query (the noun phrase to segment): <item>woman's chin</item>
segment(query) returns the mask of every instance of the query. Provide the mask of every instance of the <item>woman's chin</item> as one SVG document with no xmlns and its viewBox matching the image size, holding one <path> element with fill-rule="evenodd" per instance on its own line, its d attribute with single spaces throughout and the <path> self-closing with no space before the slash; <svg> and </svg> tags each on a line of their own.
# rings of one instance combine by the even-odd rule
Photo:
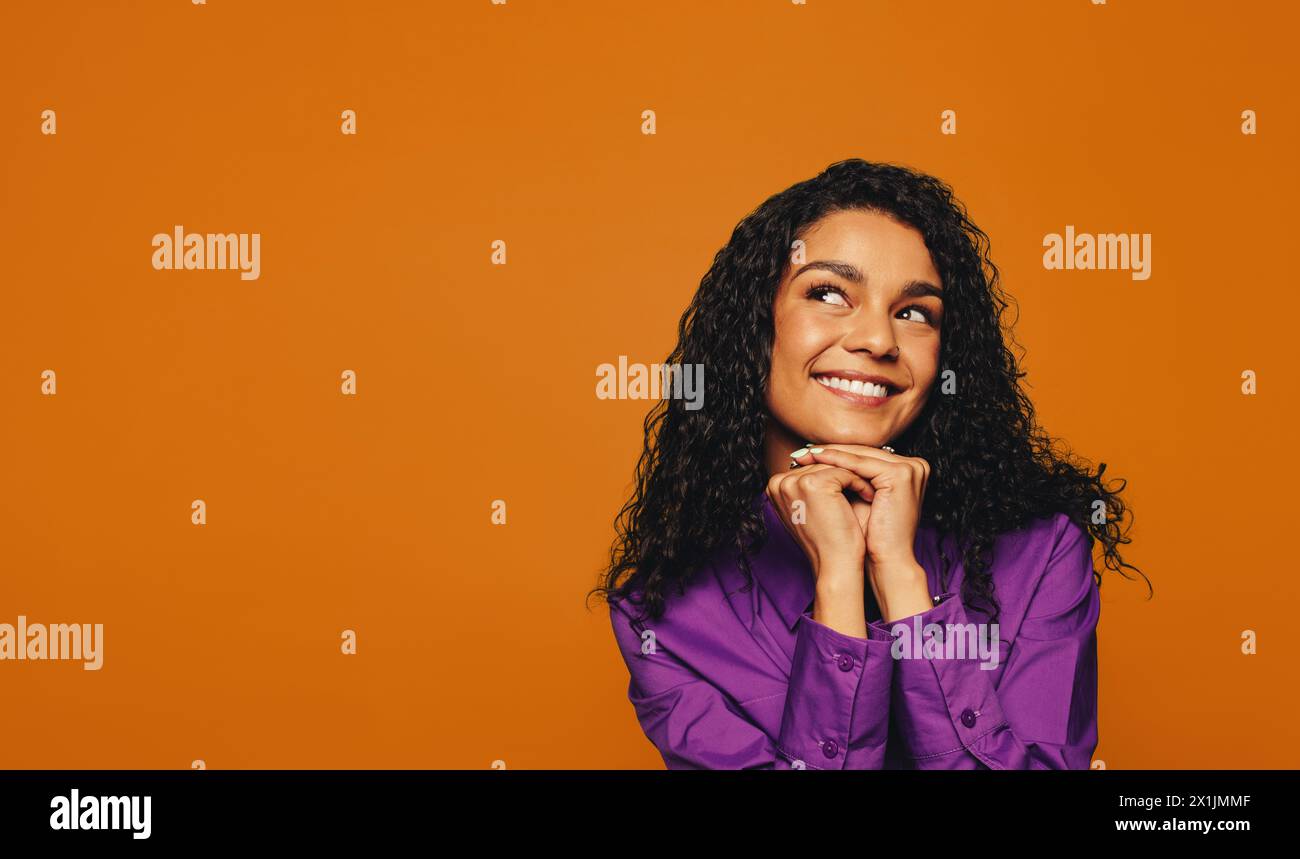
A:
<svg viewBox="0 0 1300 859">
<path fill-rule="evenodd" d="M 879 447 L 889 442 L 889 438 L 879 430 L 871 431 L 859 429 L 855 430 L 842 430 L 829 430 L 820 436 L 815 436 L 809 440 L 822 444 L 837 444 Z"/>
</svg>

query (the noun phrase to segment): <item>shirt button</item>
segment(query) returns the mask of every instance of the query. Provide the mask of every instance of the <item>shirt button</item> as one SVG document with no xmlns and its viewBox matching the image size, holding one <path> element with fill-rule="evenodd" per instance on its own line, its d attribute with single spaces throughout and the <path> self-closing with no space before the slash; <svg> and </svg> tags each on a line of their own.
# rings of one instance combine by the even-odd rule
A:
<svg viewBox="0 0 1300 859">
<path fill-rule="evenodd" d="M 832 740 L 828 740 L 824 742 L 822 747 L 825 757 L 830 758 L 834 758 L 838 752 L 838 746 L 836 742 Z"/>
<path fill-rule="evenodd" d="M 960 717 L 963 724 L 968 728 L 973 728 L 976 723 L 976 714 L 971 709 L 967 708 L 962 712 Z"/>
<path fill-rule="evenodd" d="M 854 660 L 852 656 L 848 654 L 841 654 L 838 658 L 837 663 L 840 670 L 846 672 L 851 671 L 854 665 Z"/>
</svg>

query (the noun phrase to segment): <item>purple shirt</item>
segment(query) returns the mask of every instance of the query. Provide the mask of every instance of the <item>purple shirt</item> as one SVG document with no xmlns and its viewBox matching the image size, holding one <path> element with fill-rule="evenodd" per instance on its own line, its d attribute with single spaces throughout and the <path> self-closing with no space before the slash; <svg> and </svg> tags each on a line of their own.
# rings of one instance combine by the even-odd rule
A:
<svg viewBox="0 0 1300 859">
<path fill-rule="evenodd" d="M 965 608 L 960 597 L 964 566 L 949 542 L 950 583 L 942 590 L 935 530 L 924 522 L 918 527 L 914 555 L 925 571 L 937 605 L 921 614 L 891 622 L 869 621 L 867 639 L 845 635 L 813 620 L 814 577 L 811 566 L 764 493 L 761 499 L 768 537 L 760 552 L 750 554 L 755 586 L 747 593 L 735 550 L 720 552 L 680 596 L 671 591 L 662 620 L 647 620 L 641 634 L 631 624 L 637 608 L 618 601 L 611 609 L 611 623 L 630 676 L 628 695 L 642 728 L 670 769 L 1047 769 L 1088 769 L 1097 741 L 1096 629 L 1100 608 L 1088 534 L 1061 513 L 996 538 L 992 577 L 1001 612 L 995 638 L 986 613 Z M 984 624 L 986 649 L 981 653 L 970 634 L 948 634 L 949 625 Z M 944 634 L 938 643 L 923 624 L 939 624 Z"/>
</svg>

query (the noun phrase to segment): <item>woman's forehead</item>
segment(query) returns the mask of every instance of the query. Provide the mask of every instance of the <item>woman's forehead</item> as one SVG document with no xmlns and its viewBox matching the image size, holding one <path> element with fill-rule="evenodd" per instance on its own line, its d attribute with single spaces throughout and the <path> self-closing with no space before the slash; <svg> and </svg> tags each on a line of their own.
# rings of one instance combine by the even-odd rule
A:
<svg viewBox="0 0 1300 859">
<path fill-rule="evenodd" d="M 933 274 L 933 263 L 923 237 L 918 230 L 889 216 L 872 211 L 851 210 L 831 213 L 814 224 L 801 236 L 805 258 L 810 261 L 819 258 L 838 259 L 856 264 L 860 268 L 884 269 L 893 266 L 906 266 L 929 269 Z"/>
</svg>

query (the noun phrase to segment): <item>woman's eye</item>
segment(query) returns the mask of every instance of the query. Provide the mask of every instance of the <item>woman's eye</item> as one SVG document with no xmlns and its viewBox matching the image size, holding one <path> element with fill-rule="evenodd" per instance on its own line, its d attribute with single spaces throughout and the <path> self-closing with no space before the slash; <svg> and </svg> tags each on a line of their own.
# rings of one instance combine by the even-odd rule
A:
<svg viewBox="0 0 1300 859">
<path fill-rule="evenodd" d="M 929 323 L 933 323 L 933 314 L 927 309 L 918 305 L 911 305 L 902 312 L 915 312 L 921 317 L 914 321 Z"/>
<path fill-rule="evenodd" d="M 843 306 L 847 306 L 847 302 L 842 291 L 836 287 L 827 285 L 818 285 L 809 290 L 808 297 L 813 298 L 828 304 L 833 304 Z M 834 300 L 823 300 L 828 296 Z"/>
</svg>

